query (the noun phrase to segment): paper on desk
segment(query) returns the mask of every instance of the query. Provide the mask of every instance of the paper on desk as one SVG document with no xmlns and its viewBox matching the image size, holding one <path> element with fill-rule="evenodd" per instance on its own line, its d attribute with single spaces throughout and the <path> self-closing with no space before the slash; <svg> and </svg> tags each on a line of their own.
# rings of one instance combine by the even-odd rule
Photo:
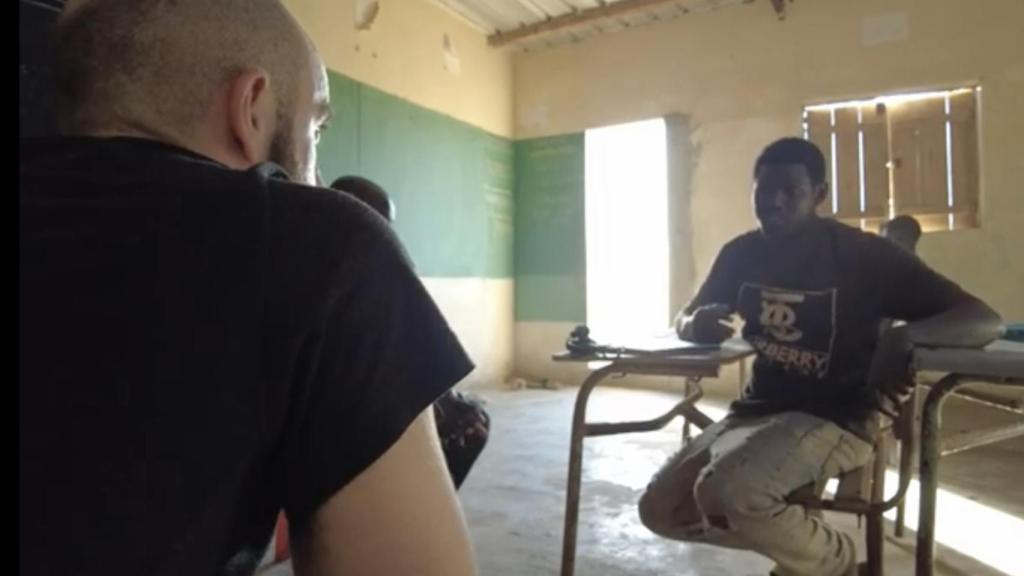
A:
<svg viewBox="0 0 1024 576">
<path fill-rule="evenodd" d="M 1024 353 L 1024 342 L 1019 342 L 1002 339 L 995 341 L 984 347 L 984 350 L 990 352 L 1003 352 Z"/>
</svg>

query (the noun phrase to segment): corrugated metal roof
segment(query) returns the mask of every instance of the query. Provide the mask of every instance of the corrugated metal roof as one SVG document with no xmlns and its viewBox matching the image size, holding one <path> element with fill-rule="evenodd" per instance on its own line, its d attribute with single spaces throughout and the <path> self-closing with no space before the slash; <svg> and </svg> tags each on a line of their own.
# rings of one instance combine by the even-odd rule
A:
<svg viewBox="0 0 1024 576">
<path fill-rule="evenodd" d="M 525 50 L 534 50 L 566 43 L 582 41 L 596 34 L 612 33 L 619 30 L 682 17 L 689 14 L 716 10 L 741 4 L 749 4 L 756 0 L 431 0 L 457 15 L 488 36 L 493 44 L 509 44 Z"/>
</svg>

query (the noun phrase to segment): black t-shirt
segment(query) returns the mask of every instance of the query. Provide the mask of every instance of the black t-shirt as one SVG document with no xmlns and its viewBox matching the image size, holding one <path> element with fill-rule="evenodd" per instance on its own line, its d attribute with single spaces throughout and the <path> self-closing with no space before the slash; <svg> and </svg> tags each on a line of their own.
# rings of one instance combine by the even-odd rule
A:
<svg viewBox="0 0 1024 576">
<path fill-rule="evenodd" d="M 19 137 L 49 136 L 55 134 L 54 117 L 54 82 L 51 61 L 50 42 L 53 28 L 62 9 L 64 2 L 60 0 L 19 0 Z"/>
<path fill-rule="evenodd" d="M 413 270 L 388 225 L 360 202 L 340 193 L 286 182 L 266 167 L 237 172 L 185 151 L 141 139 L 56 139 L 22 142 L 20 170 L 19 341 L 19 561 L 21 574 L 205 574 L 250 572 L 262 554 L 280 508 L 298 523 L 385 452 L 418 414 L 473 367 Z"/>
<path fill-rule="evenodd" d="M 740 236 L 722 248 L 705 282 L 686 312 L 706 304 L 723 303 L 739 314 L 744 321 L 743 336 L 756 350 L 753 374 L 742 399 L 732 405 L 735 414 L 766 414 L 790 410 L 806 411 L 851 427 L 877 407 L 877 396 L 867 385 L 867 373 L 878 338 L 878 328 L 883 318 L 914 321 L 940 313 L 960 302 L 966 295 L 957 285 L 927 267 L 920 259 L 883 239 L 828 219 L 817 219 L 783 250 L 757 230 Z"/>
</svg>

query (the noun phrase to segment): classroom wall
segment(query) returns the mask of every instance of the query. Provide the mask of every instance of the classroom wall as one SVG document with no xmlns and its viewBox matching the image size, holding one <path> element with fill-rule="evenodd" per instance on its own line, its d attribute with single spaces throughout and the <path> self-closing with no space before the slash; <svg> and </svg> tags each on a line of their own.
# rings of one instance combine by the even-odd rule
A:
<svg viewBox="0 0 1024 576">
<path fill-rule="evenodd" d="M 488 48 L 485 37 L 451 14 L 425 0 L 384 1 L 372 28 L 362 32 L 353 28 L 356 0 L 285 0 L 312 38 L 327 65 L 335 117 L 319 148 L 321 171 L 326 182 L 344 174 L 358 174 L 380 183 L 392 196 L 397 206 L 396 229 L 424 283 L 478 366 L 464 384 L 492 385 L 505 380 L 511 369 L 513 350 L 513 228 L 514 222 L 512 117 L 512 60 L 509 52 Z M 445 35 L 451 48 L 445 52 Z"/>
<path fill-rule="evenodd" d="M 750 167 L 760 148 L 777 137 L 799 134 L 802 105 L 897 91 L 937 88 L 976 82 L 981 85 L 981 228 L 927 234 L 919 248 L 924 260 L 995 306 L 1006 318 L 1024 320 L 1024 42 L 1024 2 L 1017 0 L 817 0 L 787 3 L 788 18 L 777 21 L 769 2 L 756 2 L 592 38 L 578 44 L 516 55 L 515 67 L 516 143 L 582 139 L 581 133 L 588 128 L 672 114 L 689 118 L 692 144 L 685 158 L 676 152 L 671 160 L 694 165 L 689 193 L 693 229 L 686 246 L 673 246 L 677 252 L 691 251 L 695 280 L 674 285 L 673 301 L 685 301 L 705 275 L 721 244 L 755 225 L 749 203 Z M 578 303 L 559 304 L 557 312 L 526 304 L 517 293 L 516 330 L 516 369 L 536 377 L 567 374 L 546 359 L 583 315 Z M 579 238 L 567 238 L 557 247 L 558 261 L 542 271 L 549 282 L 567 278 L 578 287 L 579 262 L 585 261 Z M 519 240 L 519 232 L 540 225 L 531 219 L 550 216 L 522 207 L 517 232 L 517 263 L 547 258 L 539 247 Z M 582 186 L 568 186 L 558 204 L 570 210 L 559 217 L 578 221 L 572 210 L 582 209 Z M 546 187 L 550 182 L 517 183 L 517 195 L 530 198 L 525 186 Z M 559 174 L 561 181 L 573 181 L 573 175 Z M 530 271 L 517 269 L 517 281 Z"/>
<path fill-rule="evenodd" d="M 381 0 L 379 13 L 370 30 L 358 31 L 352 26 L 357 0 L 284 0 L 286 4 L 312 38 L 328 67 L 353 79 L 427 109 L 436 111 L 503 137 L 513 137 L 512 52 L 489 48 L 484 35 L 461 20 L 428 0 Z M 447 33 L 459 61 L 457 72 L 448 71 L 444 57 L 443 39 Z"/>
</svg>

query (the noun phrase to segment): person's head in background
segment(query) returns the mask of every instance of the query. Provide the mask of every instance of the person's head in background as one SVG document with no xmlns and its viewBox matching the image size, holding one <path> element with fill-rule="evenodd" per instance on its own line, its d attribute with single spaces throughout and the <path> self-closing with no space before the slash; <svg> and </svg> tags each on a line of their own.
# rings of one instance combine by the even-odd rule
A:
<svg viewBox="0 0 1024 576">
<path fill-rule="evenodd" d="M 880 231 L 880 235 L 909 252 L 916 253 L 916 246 L 922 234 L 922 230 L 920 224 L 914 217 L 907 215 L 900 215 L 887 222 L 882 224 Z"/>
<path fill-rule="evenodd" d="M 787 236 L 800 231 L 810 222 L 817 218 L 816 208 L 827 197 L 828 185 L 825 179 L 825 163 L 823 155 L 813 143 L 799 138 L 783 138 L 772 143 L 763 150 L 755 162 L 753 199 L 755 214 L 766 237 Z"/>
<path fill-rule="evenodd" d="M 333 181 L 330 186 L 333 189 L 350 194 L 369 206 L 389 222 L 393 222 L 395 215 L 395 207 L 389 196 L 384 189 L 371 180 L 357 176 L 342 176 Z"/>
<path fill-rule="evenodd" d="M 266 160 L 279 164 L 295 180 L 314 185 L 316 178 L 316 142 L 330 115 L 326 71 L 309 38 L 279 0 L 132 0 L 76 0 L 63 13 L 55 31 L 54 59 L 57 93 L 57 124 L 62 134 L 76 136 L 147 138 L 184 148 L 236 169 L 247 169 Z"/>
</svg>

